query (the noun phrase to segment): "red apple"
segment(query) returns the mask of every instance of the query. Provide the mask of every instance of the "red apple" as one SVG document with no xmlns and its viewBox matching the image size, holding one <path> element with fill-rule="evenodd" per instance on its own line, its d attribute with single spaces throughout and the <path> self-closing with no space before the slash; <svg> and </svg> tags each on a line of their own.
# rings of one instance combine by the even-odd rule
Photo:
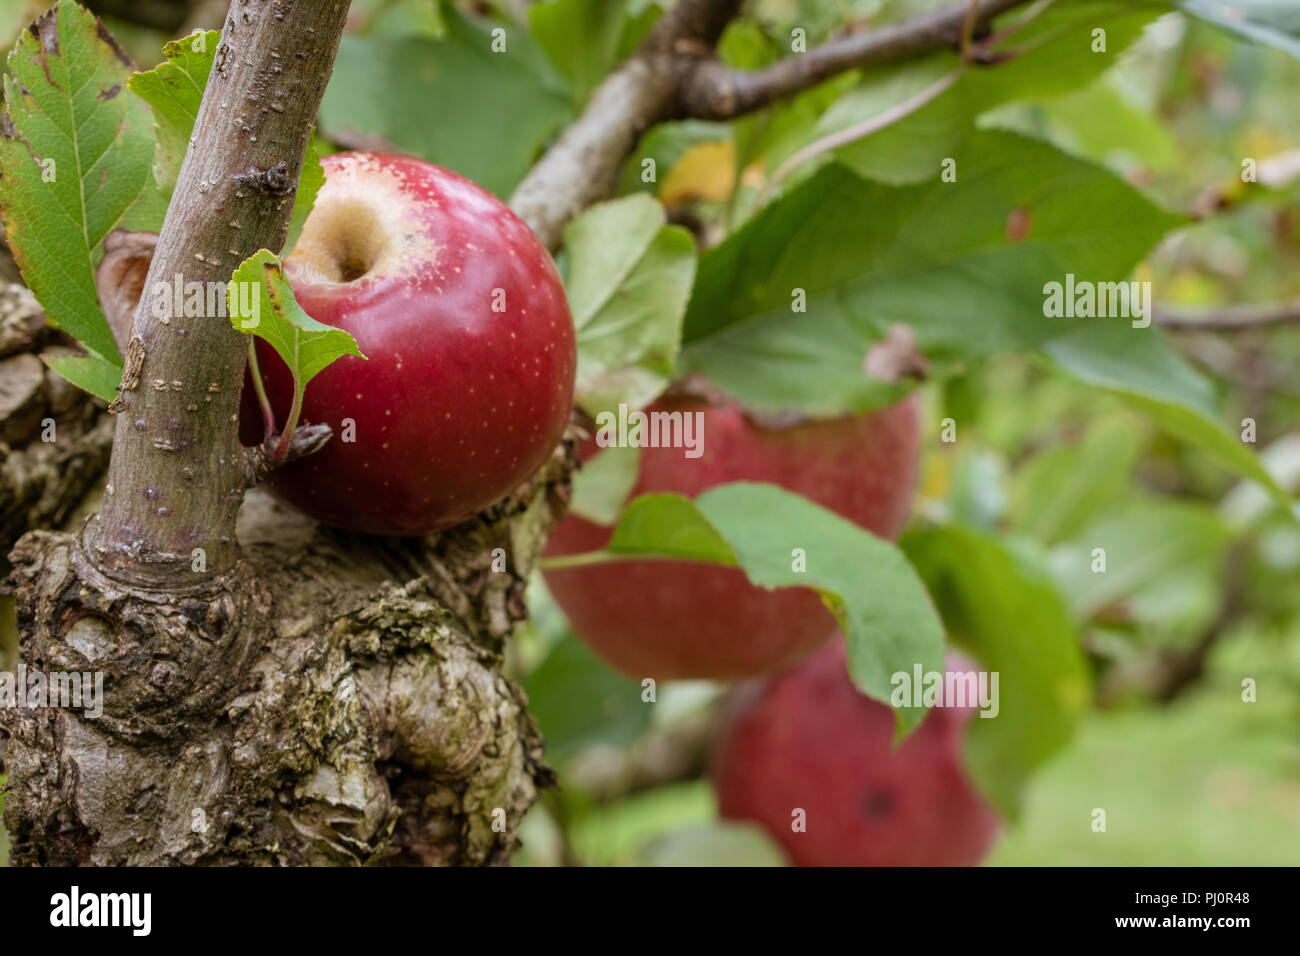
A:
<svg viewBox="0 0 1300 956">
<path fill-rule="evenodd" d="M 286 261 L 286 274 L 299 304 L 317 321 L 349 331 L 368 360 L 345 356 L 321 372 L 307 387 L 300 422 L 330 424 L 335 435 L 324 449 L 274 472 L 266 483 L 274 494 L 327 525 L 376 534 L 419 536 L 468 519 L 518 487 L 543 464 L 559 442 L 570 412 L 576 362 L 575 333 L 562 284 L 549 254 L 524 223 L 492 195 L 466 179 L 430 163 L 395 155 L 355 152 L 324 157 L 325 181 L 295 249 Z M 292 380 L 283 362 L 259 339 L 258 362 L 279 425 L 283 427 L 292 397 Z M 246 405 L 244 440 L 261 440 L 261 418 Z"/>
<path fill-rule="evenodd" d="M 752 586 L 739 569 L 670 561 L 621 561 L 545 572 L 547 586 L 568 617 L 576 634 L 613 667 L 635 678 L 736 679 L 774 672 L 794 665 L 833 634 L 837 623 L 814 591 L 800 588 L 769 591 Z M 706 399 L 689 396 L 664 397 L 648 411 L 703 412 L 703 456 L 691 459 L 679 447 L 642 448 L 640 476 L 633 493 L 676 492 L 692 498 L 714 485 L 744 480 L 774 483 L 808 498 L 880 536 L 892 539 L 900 532 L 907 514 L 917 469 L 918 429 L 915 398 L 860 417 L 768 428 L 753 421 L 735 403 L 715 394 Z M 608 540 L 610 530 L 572 515 L 561 522 L 549 540 L 546 554 L 553 556 L 600 550 Z M 587 458 L 598 451 L 592 441 L 582 449 Z"/>
<path fill-rule="evenodd" d="M 972 785 L 961 761 L 960 747 L 971 708 L 934 708 L 900 748 L 891 752 L 896 716 L 891 708 L 862 696 L 848 677 L 843 640 L 835 640 L 796 669 L 762 685 L 741 687 L 724 724 L 714 757 L 713 776 L 722 817 L 759 822 L 784 847 L 798 866 L 974 865 L 984 857 L 996 834 L 999 820 Z M 803 811 L 804 832 L 793 829 L 798 809 Z M 970 670 L 953 661 L 948 670 Z"/>
</svg>

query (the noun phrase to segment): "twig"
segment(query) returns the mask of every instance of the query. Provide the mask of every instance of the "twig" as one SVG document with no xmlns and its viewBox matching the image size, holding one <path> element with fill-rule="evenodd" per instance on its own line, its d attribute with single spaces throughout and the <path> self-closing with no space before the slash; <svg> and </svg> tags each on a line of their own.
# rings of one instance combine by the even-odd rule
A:
<svg viewBox="0 0 1300 956">
<path fill-rule="evenodd" d="M 510 198 L 510 206 L 550 249 L 559 245 L 564 225 L 581 211 L 613 194 L 619 167 L 647 128 L 672 117 L 681 77 L 704 56 L 709 56 L 725 25 L 738 11 L 741 0 L 681 0 L 657 23 L 635 54 L 597 86 L 584 110 L 529 172 Z"/>
<path fill-rule="evenodd" d="M 978 0 L 969 0 L 969 9 L 963 25 L 960 47 L 962 62 L 968 65 L 972 63 L 971 55 L 976 16 L 978 12 Z"/>
<path fill-rule="evenodd" d="M 1180 330 L 1235 332 L 1300 322 L 1300 301 L 1259 305 L 1236 305 L 1204 310 L 1186 311 L 1158 305 L 1153 309 L 1153 320 L 1156 324 L 1169 329 Z"/>
<path fill-rule="evenodd" d="M 826 42 L 801 55 L 786 58 L 766 68 L 754 72 L 733 70 L 714 58 L 700 62 L 684 76 L 680 99 L 684 116 L 716 120 L 730 119 L 795 95 L 849 69 L 902 60 L 941 48 L 959 49 L 972 5 L 966 0 L 869 32 L 848 35 Z M 973 36 L 985 28 L 997 15 L 1024 4 L 1029 0 L 978 0 L 971 28 Z"/>
</svg>

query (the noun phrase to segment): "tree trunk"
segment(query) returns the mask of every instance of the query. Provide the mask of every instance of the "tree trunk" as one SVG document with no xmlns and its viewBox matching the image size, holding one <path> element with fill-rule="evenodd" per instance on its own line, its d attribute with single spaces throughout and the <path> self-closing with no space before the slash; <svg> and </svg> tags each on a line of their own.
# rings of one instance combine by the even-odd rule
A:
<svg viewBox="0 0 1300 956">
<path fill-rule="evenodd" d="M 9 743 L 4 759 L 11 786 L 4 811 L 15 864 L 478 864 L 508 861 L 521 817 L 553 776 L 541 760 L 542 744 L 519 688 L 500 673 L 504 640 L 525 614 L 522 596 L 528 570 L 567 497 L 573 443 L 568 441 L 534 482 L 481 518 L 430 540 L 383 540 L 325 530 L 253 491 L 241 514 L 238 537 L 244 555 L 215 600 L 210 593 L 137 591 L 108 579 L 88 561 L 75 534 L 33 531 L 12 551 L 23 661 L 29 670 L 104 673 L 104 713 L 96 720 L 68 707 L 8 711 L 0 720 Z"/>
</svg>

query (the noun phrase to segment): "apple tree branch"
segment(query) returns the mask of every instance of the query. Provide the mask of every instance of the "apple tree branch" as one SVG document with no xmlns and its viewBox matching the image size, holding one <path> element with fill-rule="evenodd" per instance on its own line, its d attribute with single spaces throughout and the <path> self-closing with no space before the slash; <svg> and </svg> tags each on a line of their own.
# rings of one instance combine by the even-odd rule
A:
<svg viewBox="0 0 1300 956">
<path fill-rule="evenodd" d="M 112 409 L 118 415 L 103 508 L 86 530 L 87 553 L 106 574 L 149 588 L 197 584 L 232 566 L 236 558 L 235 519 L 246 485 L 246 459 L 238 438 L 238 419 L 247 344 L 223 317 L 185 317 L 175 302 L 169 322 L 153 317 L 149 290 L 179 274 L 185 281 L 228 282 L 236 265 L 261 248 L 278 250 L 283 243 L 307 143 L 340 40 L 349 5 L 346 0 L 285 4 L 232 2 L 191 140 L 135 313 L 127 348 L 123 388 Z M 202 549 L 204 570 L 195 570 L 195 549 Z"/>
<path fill-rule="evenodd" d="M 612 195 L 619 167 L 647 129 L 666 120 L 693 118 L 721 121 L 736 118 L 793 96 L 849 69 L 901 60 L 935 50 L 961 48 L 967 26 L 977 34 L 986 30 L 993 18 L 1029 0 L 963 0 L 879 29 L 840 37 L 757 71 L 732 70 L 717 58 L 713 50 L 725 26 L 739 12 L 740 0 L 681 0 L 652 30 L 637 52 L 604 80 L 593 94 L 582 114 L 532 168 L 513 194 L 510 204 L 550 249 L 558 246 L 564 225 L 585 208 Z"/>
</svg>

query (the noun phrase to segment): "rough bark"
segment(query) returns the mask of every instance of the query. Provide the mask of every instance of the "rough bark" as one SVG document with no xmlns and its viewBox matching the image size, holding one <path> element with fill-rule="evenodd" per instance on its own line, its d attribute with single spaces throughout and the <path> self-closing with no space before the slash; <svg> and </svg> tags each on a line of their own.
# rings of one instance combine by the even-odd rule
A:
<svg viewBox="0 0 1300 956">
<path fill-rule="evenodd" d="M 58 335 L 46 327 L 44 315 L 28 290 L 19 283 L 0 283 L 0 575 L 5 571 L 4 556 L 26 530 L 58 527 L 68 520 L 97 484 L 107 466 L 113 430 L 102 403 L 90 397 L 45 368 L 35 354 L 45 346 L 59 343 Z"/>
<path fill-rule="evenodd" d="M 167 594 L 132 589 L 102 575 L 70 535 L 38 531 L 24 537 L 12 554 L 25 664 L 41 671 L 101 671 L 105 675 L 104 714 L 95 720 L 69 708 L 17 709 L 0 714 L 11 786 L 4 811 L 16 864 L 477 864 L 505 862 L 514 848 L 519 820 L 551 777 L 523 693 L 500 673 L 504 640 L 525 613 L 522 589 L 546 533 L 567 502 L 573 443 L 567 440 L 537 479 L 475 521 L 426 541 L 382 540 L 324 530 L 254 491 L 240 516 L 239 588 L 215 586 Z"/>
</svg>

